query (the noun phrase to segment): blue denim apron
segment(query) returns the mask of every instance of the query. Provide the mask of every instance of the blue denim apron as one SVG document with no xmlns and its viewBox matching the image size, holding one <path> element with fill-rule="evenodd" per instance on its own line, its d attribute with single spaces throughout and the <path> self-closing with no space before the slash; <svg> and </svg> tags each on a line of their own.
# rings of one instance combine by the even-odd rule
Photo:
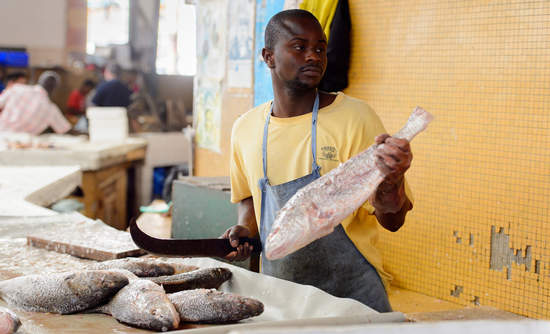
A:
<svg viewBox="0 0 550 334">
<path fill-rule="evenodd" d="M 338 225 L 332 233 L 281 259 L 272 261 L 267 260 L 262 251 L 261 273 L 302 284 L 312 285 L 338 297 L 352 298 L 380 312 L 392 312 L 384 286 L 376 270 L 363 256 L 348 237 L 342 226 Z M 279 185 L 271 186 L 267 176 L 267 145 L 268 127 L 273 107 L 273 103 L 266 118 L 264 129 L 262 150 L 263 168 L 264 177 L 258 181 L 262 196 L 261 205 L 260 237 L 264 245 L 271 229 L 276 213 L 299 189 L 320 177 L 320 167 L 316 161 L 316 134 L 319 103 L 319 96 L 317 95 L 313 106 L 312 115 L 311 143 L 313 161 L 311 174 L 299 178 Z"/>
</svg>

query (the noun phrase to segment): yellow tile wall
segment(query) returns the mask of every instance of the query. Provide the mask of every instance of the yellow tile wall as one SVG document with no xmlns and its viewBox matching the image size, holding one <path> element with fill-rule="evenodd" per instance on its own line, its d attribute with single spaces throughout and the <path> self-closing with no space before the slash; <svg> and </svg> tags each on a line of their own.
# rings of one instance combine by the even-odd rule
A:
<svg viewBox="0 0 550 334">
<path fill-rule="evenodd" d="M 550 319 L 550 218 L 550 1 L 413 0 L 409 1 L 351 0 L 352 32 L 352 51 L 349 87 L 346 93 L 366 100 L 380 115 L 390 133 L 397 131 L 415 106 L 420 105 L 435 115 L 436 119 L 425 133 L 418 136 L 412 144 L 414 160 L 408 175 L 415 197 L 415 208 L 409 215 L 405 226 L 398 233 L 382 232 L 380 242 L 387 269 L 395 276 L 395 285 L 464 305 L 487 305 L 531 317 Z"/>
</svg>

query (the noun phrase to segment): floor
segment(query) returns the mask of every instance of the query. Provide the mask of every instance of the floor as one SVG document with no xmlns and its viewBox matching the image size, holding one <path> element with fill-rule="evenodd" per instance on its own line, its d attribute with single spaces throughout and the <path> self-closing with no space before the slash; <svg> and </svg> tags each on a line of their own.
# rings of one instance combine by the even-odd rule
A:
<svg viewBox="0 0 550 334">
<path fill-rule="evenodd" d="M 402 312 L 406 314 L 421 312 L 433 312 L 447 310 L 455 310 L 464 309 L 463 305 L 458 304 L 446 301 L 409 290 L 394 286 L 392 286 L 389 295 L 390 302 L 394 310 Z"/>
</svg>

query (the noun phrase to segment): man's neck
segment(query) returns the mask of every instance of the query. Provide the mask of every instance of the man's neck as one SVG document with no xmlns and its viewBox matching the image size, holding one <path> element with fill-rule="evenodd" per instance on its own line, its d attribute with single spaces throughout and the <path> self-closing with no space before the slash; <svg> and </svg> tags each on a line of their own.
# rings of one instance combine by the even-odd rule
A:
<svg viewBox="0 0 550 334">
<path fill-rule="evenodd" d="M 315 88 L 302 91 L 291 90 L 287 88 L 280 89 L 274 89 L 273 116 L 283 118 L 300 116 L 312 112 L 313 107 L 317 91 Z"/>
<path fill-rule="evenodd" d="M 277 85 L 276 82 L 273 82 L 273 89 L 274 95 L 272 116 L 284 118 L 300 116 L 312 112 L 316 94 L 319 93 L 319 109 L 327 106 L 333 103 L 337 95 L 318 91 L 317 87 L 305 90 L 293 89 L 281 85 Z"/>
</svg>

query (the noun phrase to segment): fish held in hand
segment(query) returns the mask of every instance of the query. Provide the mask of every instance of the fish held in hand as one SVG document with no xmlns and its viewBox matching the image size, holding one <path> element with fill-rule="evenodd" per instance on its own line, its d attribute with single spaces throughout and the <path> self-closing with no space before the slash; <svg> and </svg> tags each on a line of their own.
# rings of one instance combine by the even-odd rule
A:
<svg viewBox="0 0 550 334">
<path fill-rule="evenodd" d="M 264 309 L 264 304 L 255 299 L 244 297 L 230 293 L 226 293 L 213 289 L 195 289 L 169 294 L 169 298 L 176 308 L 180 316 L 182 322 L 221 323 L 226 323 L 235 322 L 252 317 L 260 315 Z"/>
<path fill-rule="evenodd" d="M 0 307 L 0 334 L 11 334 L 15 333 L 18 329 L 20 327 L 21 323 L 17 315 L 12 311 L 4 307 Z"/>
<path fill-rule="evenodd" d="M 271 260 L 279 259 L 296 251 L 314 241 L 331 233 L 335 227 L 354 211 L 366 202 L 386 176 L 376 165 L 375 154 L 378 145 L 375 144 L 299 190 L 278 212 L 271 231 L 266 240 L 265 253 L 267 258 Z M 394 137 L 411 141 L 415 136 L 426 128 L 433 118 L 433 116 L 418 106 L 410 116 L 406 124 Z"/>
<path fill-rule="evenodd" d="M 220 267 L 218 268 L 205 268 L 170 276 L 152 277 L 147 279 L 158 284 L 162 285 L 166 292 L 169 293 L 185 290 L 197 289 L 201 288 L 208 289 L 212 288 L 216 289 L 223 283 L 231 278 L 232 274 L 229 269 Z"/>
<path fill-rule="evenodd" d="M 65 314 L 69 314 L 82 311 L 104 303 L 128 283 L 128 278 L 122 273 L 98 270 L 80 271 L 82 272 L 35 275 L 22 276 L 0 282 L 0 297 L 9 304 L 23 310 L 33 312 L 47 312 Z"/>
<path fill-rule="evenodd" d="M 171 301 L 169 299 L 162 287 L 148 280 L 142 279 L 135 279 L 117 293 L 108 303 L 93 310 L 90 312 L 97 312 L 111 315 L 120 322 L 135 327 L 158 331 L 166 331 L 178 328 L 180 320 L 179 315 Z"/>
<path fill-rule="evenodd" d="M 139 258 L 125 258 L 123 259 L 119 259 L 100 262 L 90 266 L 90 269 L 98 269 L 102 270 L 117 269 L 122 269 L 127 270 L 139 277 L 153 277 L 171 275 L 175 274 L 175 267 L 169 264 L 161 262 L 157 260 L 148 258 L 143 259 Z"/>
</svg>

